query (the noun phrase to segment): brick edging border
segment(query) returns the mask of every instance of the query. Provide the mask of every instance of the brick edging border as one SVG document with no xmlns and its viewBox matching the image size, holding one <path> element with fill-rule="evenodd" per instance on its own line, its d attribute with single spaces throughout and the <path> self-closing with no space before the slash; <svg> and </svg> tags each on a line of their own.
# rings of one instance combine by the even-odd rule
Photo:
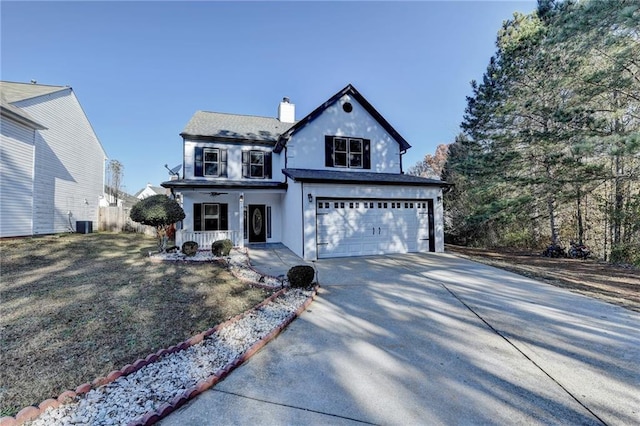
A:
<svg viewBox="0 0 640 426">
<path fill-rule="evenodd" d="M 49 408 L 55 408 L 63 404 L 71 402 L 80 395 L 88 393 L 92 389 L 109 384 L 120 377 L 129 375 L 156 361 L 162 356 L 184 350 L 203 341 L 207 337 L 213 334 L 217 331 L 238 321 L 253 311 L 271 302 L 288 291 L 288 288 L 282 288 L 252 308 L 229 319 L 176 345 L 158 351 L 123 367 L 119 370 L 115 370 L 102 377 L 98 377 L 90 383 L 85 383 L 77 387 L 75 391 L 67 390 L 61 393 L 57 399 L 50 398 L 43 401 L 37 406 L 28 406 L 19 411 L 15 417 L 7 416 L 0 418 L 0 426 L 19 426 L 28 421 L 34 420 Z M 273 339 L 308 307 L 316 297 L 320 285 L 316 284 L 313 288 L 313 292 L 301 306 L 266 336 L 255 343 L 246 351 L 207 378 L 199 382 L 194 386 L 177 395 L 170 401 L 164 403 L 155 411 L 144 414 L 128 424 L 128 426 L 146 426 L 154 424 L 174 411 L 196 396 L 209 389 L 224 378 L 232 371 L 251 357 Z"/>
</svg>

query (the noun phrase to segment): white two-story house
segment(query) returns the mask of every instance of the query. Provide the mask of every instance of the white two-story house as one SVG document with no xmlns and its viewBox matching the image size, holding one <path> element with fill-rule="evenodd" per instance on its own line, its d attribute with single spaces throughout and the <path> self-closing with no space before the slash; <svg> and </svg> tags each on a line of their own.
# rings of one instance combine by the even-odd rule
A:
<svg viewBox="0 0 640 426">
<path fill-rule="evenodd" d="M 183 177 L 162 183 L 182 205 L 186 215 L 176 234 L 176 244 L 194 240 L 206 248 L 216 239 L 230 238 L 237 247 L 256 243 L 281 242 L 303 259 L 312 260 L 320 258 L 415 252 L 441 252 L 444 248 L 443 231 L 442 190 L 448 185 L 442 181 L 407 175 L 402 171 L 402 156 L 411 146 L 352 85 L 348 85 L 299 121 L 295 121 L 295 106 L 285 97 L 280 104 L 276 118 L 197 111 L 181 134 L 183 141 Z"/>
</svg>

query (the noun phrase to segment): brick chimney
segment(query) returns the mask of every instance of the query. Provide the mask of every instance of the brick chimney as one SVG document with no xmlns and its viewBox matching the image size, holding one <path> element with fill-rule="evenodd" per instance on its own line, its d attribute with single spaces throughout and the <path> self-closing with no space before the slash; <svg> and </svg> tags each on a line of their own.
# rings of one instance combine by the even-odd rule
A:
<svg viewBox="0 0 640 426">
<path fill-rule="evenodd" d="M 280 122 L 287 123 L 295 123 L 295 105 L 291 103 L 288 97 L 284 97 L 280 103 L 278 109 L 278 118 Z"/>
</svg>

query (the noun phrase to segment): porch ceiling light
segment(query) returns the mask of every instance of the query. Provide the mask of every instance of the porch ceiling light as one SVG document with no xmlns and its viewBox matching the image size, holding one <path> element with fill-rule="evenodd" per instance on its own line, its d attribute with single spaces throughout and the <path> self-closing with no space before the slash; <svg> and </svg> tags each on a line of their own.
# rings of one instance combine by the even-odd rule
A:
<svg viewBox="0 0 640 426">
<path fill-rule="evenodd" d="M 311 193 L 308 193 L 308 199 L 309 203 L 312 203 L 313 201 L 313 197 Z"/>
</svg>

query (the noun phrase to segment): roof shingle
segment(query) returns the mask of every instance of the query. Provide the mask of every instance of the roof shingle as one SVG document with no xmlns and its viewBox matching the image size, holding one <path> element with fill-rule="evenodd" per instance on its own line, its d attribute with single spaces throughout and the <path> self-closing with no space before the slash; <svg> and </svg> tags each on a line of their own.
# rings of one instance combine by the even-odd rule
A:
<svg viewBox="0 0 640 426">
<path fill-rule="evenodd" d="M 410 175 L 394 173 L 361 172 L 347 171 L 321 170 L 287 168 L 289 169 L 283 169 L 283 173 L 288 177 L 296 181 L 307 182 L 316 182 L 351 183 L 360 184 L 365 183 L 387 185 L 429 186 L 436 186 L 447 187 L 451 184 L 439 180 Z"/>
<path fill-rule="evenodd" d="M 63 86 L 55 86 L 27 83 L 23 83 L 0 81 L 0 91 L 7 102 L 13 103 L 57 92 L 62 90 L 69 89 L 69 87 Z"/>
<path fill-rule="evenodd" d="M 197 111 L 189 121 L 181 134 L 184 137 L 211 137 L 234 140 L 250 140 L 275 143 L 283 132 L 288 130 L 294 124 L 280 122 L 277 118 L 253 116 L 201 111 Z"/>
</svg>

